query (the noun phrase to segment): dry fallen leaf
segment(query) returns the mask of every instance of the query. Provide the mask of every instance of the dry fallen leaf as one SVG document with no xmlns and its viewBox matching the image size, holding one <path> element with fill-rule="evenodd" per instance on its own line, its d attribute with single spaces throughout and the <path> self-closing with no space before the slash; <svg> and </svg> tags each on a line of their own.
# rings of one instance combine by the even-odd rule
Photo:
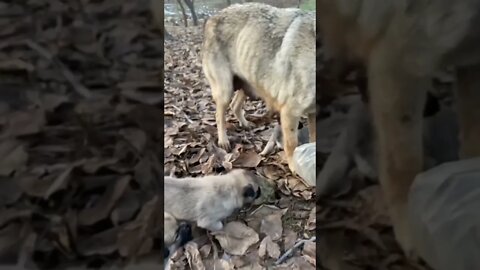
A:
<svg viewBox="0 0 480 270">
<path fill-rule="evenodd" d="M 244 255 L 248 248 L 259 241 L 259 237 L 257 233 L 252 229 L 241 222 L 234 221 L 226 224 L 224 230 L 215 235 L 215 237 L 219 242 L 222 248 L 227 252 L 233 255 Z"/>
<path fill-rule="evenodd" d="M 117 201 L 118 201 L 123 194 L 125 190 L 131 179 L 128 175 L 121 178 L 116 182 L 112 184 L 105 193 L 98 201 L 93 207 L 83 209 L 79 214 L 79 225 L 91 225 L 107 217 Z"/>
<path fill-rule="evenodd" d="M 233 165 L 236 167 L 252 168 L 256 168 L 260 163 L 262 159 L 260 155 L 253 151 L 248 151 L 246 152 L 240 153 L 240 154 L 237 159 L 233 161 Z"/>
<path fill-rule="evenodd" d="M 303 250 L 302 252 L 304 259 L 313 265 L 316 266 L 316 243 L 314 242 L 308 242 L 304 244 Z"/>
<path fill-rule="evenodd" d="M 7 176 L 16 170 L 22 167 L 26 164 L 28 157 L 25 147 L 20 141 L 14 140 L 0 140 L 0 156 L 2 157 L 0 160 L 0 176 Z"/>
<path fill-rule="evenodd" d="M 96 254 L 102 255 L 110 254 L 117 250 L 117 242 L 118 228 L 112 228 L 93 235 L 89 237 L 84 237 L 80 238 L 78 242 L 76 243 L 79 253 L 85 256 L 95 255 Z"/>
<path fill-rule="evenodd" d="M 277 259 L 280 257 L 280 248 L 277 243 L 273 242 L 270 236 L 267 235 L 261 242 L 260 245 L 259 250 L 258 252 L 260 257 L 264 257 L 267 255 L 272 258 Z"/>
<path fill-rule="evenodd" d="M 12 178 L 2 177 L 0 175 L 0 206 L 6 205 L 10 205 L 16 202 L 22 195 L 22 191 L 16 179 Z M 2 219 L 0 215 L 0 220 Z"/>
<path fill-rule="evenodd" d="M 314 207 L 310 212 L 309 217 L 305 226 L 305 230 L 310 231 L 311 231 L 316 229 L 316 207 Z"/>
<path fill-rule="evenodd" d="M 287 250 L 293 247 L 298 237 L 296 233 L 294 231 L 290 230 L 286 230 L 285 232 L 284 243 L 284 249 Z"/>
<path fill-rule="evenodd" d="M 275 214 L 269 215 L 263 218 L 261 222 L 261 226 L 260 231 L 265 234 L 269 236 L 274 241 L 276 241 L 280 239 L 282 235 L 283 231 L 283 227 L 281 217 L 282 219 L 282 215 L 280 212 L 279 214 Z"/>
<path fill-rule="evenodd" d="M 187 258 L 188 262 L 188 264 L 191 268 L 193 270 L 204 270 L 206 269 L 202 260 L 202 258 L 198 249 L 198 245 L 194 242 L 190 242 L 185 245 L 185 254 Z"/>
<path fill-rule="evenodd" d="M 153 247 L 154 243 L 154 238 L 160 237 L 159 221 L 160 221 L 161 207 L 158 196 L 156 196 L 144 204 L 140 212 L 137 216 L 136 219 L 124 225 L 120 231 L 118 237 L 118 246 L 119 252 L 123 257 L 141 256 L 149 253 Z"/>
<path fill-rule="evenodd" d="M 4 125 L 2 132 L 0 134 L 0 139 L 10 138 L 18 136 L 35 134 L 41 131 L 46 121 L 44 111 L 40 109 L 33 109 L 25 111 L 17 111 L 6 115 L 0 116 L 0 125 Z"/>
</svg>

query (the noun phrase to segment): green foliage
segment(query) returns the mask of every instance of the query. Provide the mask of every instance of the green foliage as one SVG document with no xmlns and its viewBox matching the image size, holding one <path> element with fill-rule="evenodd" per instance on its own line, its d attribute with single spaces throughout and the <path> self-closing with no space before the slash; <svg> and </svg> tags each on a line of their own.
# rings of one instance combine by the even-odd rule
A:
<svg viewBox="0 0 480 270">
<path fill-rule="evenodd" d="M 301 2 L 300 8 L 303 10 L 315 11 L 316 9 L 316 1 L 314 0 L 305 0 Z"/>
</svg>

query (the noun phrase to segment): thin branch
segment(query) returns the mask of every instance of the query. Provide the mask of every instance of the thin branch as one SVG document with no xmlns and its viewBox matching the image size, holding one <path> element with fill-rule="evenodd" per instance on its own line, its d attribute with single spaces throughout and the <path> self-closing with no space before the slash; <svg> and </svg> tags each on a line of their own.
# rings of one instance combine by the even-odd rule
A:
<svg viewBox="0 0 480 270">
<path fill-rule="evenodd" d="M 298 242 L 291 248 L 284 253 L 275 263 L 275 265 L 277 265 L 281 264 L 287 260 L 291 255 L 293 252 L 293 251 L 302 246 L 306 243 L 309 242 L 314 242 L 316 241 L 316 237 L 314 236 L 313 238 L 296 241 Z"/>
</svg>

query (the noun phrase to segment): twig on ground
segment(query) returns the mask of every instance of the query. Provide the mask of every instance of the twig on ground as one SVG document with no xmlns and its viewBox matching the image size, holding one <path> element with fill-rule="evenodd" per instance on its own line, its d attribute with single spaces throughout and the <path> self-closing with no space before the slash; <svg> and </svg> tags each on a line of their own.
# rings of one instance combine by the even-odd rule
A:
<svg viewBox="0 0 480 270">
<path fill-rule="evenodd" d="M 178 107 L 172 104 L 171 106 L 178 111 L 183 114 L 183 115 L 190 124 L 193 124 L 194 123 L 185 112 Z"/>
<path fill-rule="evenodd" d="M 48 60 L 52 62 L 61 72 L 67 81 L 71 84 L 75 91 L 83 97 L 88 99 L 92 97 L 92 94 L 89 89 L 88 89 L 77 80 L 75 76 L 59 59 L 54 56 L 47 50 L 37 43 L 29 39 L 25 40 L 26 45 Z"/>
<path fill-rule="evenodd" d="M 315 236 L 309 239 L 304 239 L 297 241 L 297 243 L 291 248 L 284 253 L 275 263 L 275 265 L 278 265 L 284 262 L 290 257 L 293 252 L 293 251 L 302 246 L 306 243 L 309 242 L 314 242 L 316 241 L 316 237 Z"/>
</svg>

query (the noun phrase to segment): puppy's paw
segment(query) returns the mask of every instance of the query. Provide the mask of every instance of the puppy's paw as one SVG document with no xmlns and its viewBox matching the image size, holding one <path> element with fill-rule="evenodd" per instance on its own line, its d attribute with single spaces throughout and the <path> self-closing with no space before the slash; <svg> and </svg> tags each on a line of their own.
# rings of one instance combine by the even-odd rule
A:
<svg viewBox="0 0 480 270">
<path fill-rule="evenodd" d="M 223 229 L 223 225 L 221 221 L 216 222 L 212 223 L 212 221 L 203 219 L 197 221 L 197 225 L 202 228 L 206 229 L 213 232 L 222 230 Z"/>
<path fill-rule="evenodd" d="M 211 224 L 208 229 L 211 231 L 219 231 L 223 229 L 223 225 L 221 221 L 218 221 L 218 222 Z"/>
</svg>

